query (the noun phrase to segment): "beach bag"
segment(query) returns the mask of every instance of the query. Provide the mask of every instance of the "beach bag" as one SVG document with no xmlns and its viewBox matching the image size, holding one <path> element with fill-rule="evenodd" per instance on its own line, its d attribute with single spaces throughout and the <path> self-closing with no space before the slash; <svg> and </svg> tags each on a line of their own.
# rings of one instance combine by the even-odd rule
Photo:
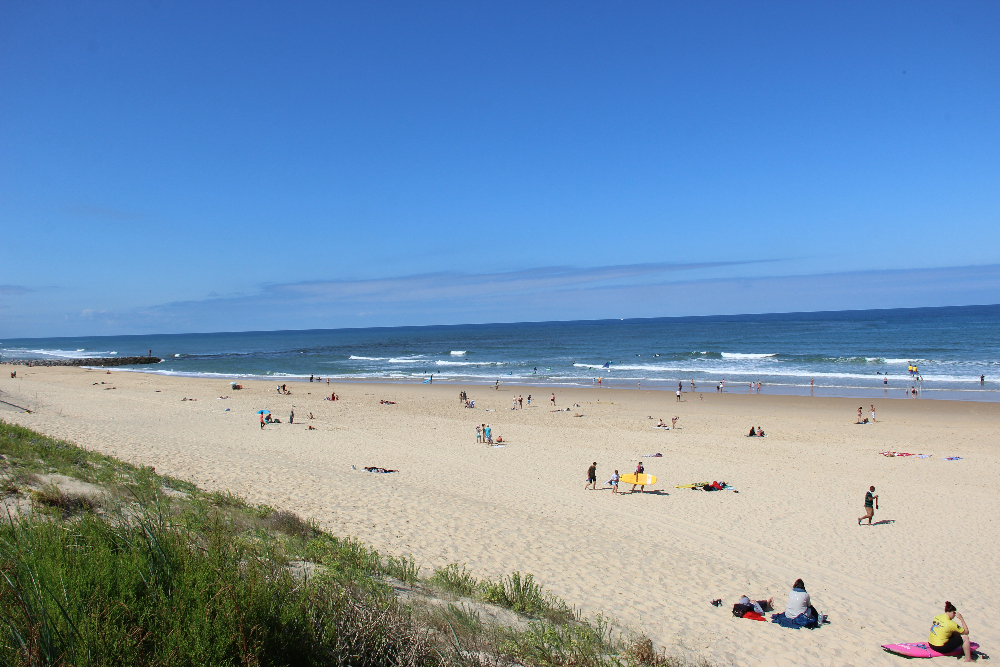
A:
<svg viewBox="0 0 1000 667">
<path fill-rule="evenodd" d="M 752 605 L 736 603 L 733 607 L 732 612 L 734 617 L 742 618 L 748 612 L 755 611 Z"/>
</svg>

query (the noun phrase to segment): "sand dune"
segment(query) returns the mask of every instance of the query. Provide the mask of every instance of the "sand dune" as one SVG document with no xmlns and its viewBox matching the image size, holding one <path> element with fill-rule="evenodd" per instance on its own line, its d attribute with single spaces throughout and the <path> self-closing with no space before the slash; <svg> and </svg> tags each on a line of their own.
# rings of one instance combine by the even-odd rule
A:
<svg viewBox="0 0 1000 667">
<path fill-rule="evenodd" d="M 33 415 L 4 411 L 4 418 L 214 489 L 227 489 L 313 518 L 330 530 L 355 536 L 391 554 L 410 554 L 426 569 L 458 561 L 482 577 L 520 570 L 533 573 L 547 588 L 588 613 L 604 612 L 642 630 L 673 652 L 691 651 L 724 665 L 896 665 L 904 660 L 881 652 L 880 643 L 925 640 L 931 619 L 949 599 L 958 606 L 987 654 L 1000 647 L 997 558 L 1000 406 L 994 404 L 884 399 L 877 403 L 879 423 L 856 426 L 857 399 L 786 397 L 687 392 L 681 404 L 668 392 L 558 388 L 557 403 L 571 412 L 551 412 L 548 389 L 525 387 L 463 387 L 477 402 L 475 411 L 460 407 L 457 385 L 337 384 L 294 383 L 291 396 L 278 395 L 272 382 L 245 382 L 246 390 L 232 392 L 227 382 L 77 368 L 18 368 L 19 379 L 0 378 L 0 399 L 37 409 Z M 774 598 L 780 612 L 792 580 L 803 577 L 816 605 L 832 622 L 817 631 L 796 631 L 731 617 L 731 606 L 741 594 Z M 599 482 L 632 470 L 641 456 L 658 452 L 664 457 L 640 459 L 659 480 L 652 493 L 613 496 L 610 490 L 583 491 L 586 467 L 597 460 Z M 859 527 L 856 522 L 869 483 L 880 493 L 879 526 Z M 674 484 L 725 479 L 740 493 L 675 490 Z M 486 422 L 507 443 L 502 449 L 475 444 L 475 424 Z M 285 422 L 293 405 L 297 423 L 259 427 L 255 411 L 265 407 Z M 680 416 L 678 430 L 654 430 L 649 416 L 667 420 Z M 532 407 L 511 411 L 511 395 L 531 393 Z M 882 457 L 884 449 L 930 454 L 927 459 Z M 769 438 L 745 438 L 749 425 L 763 425 Z M 369 464 L 400 470 L 382 476 L 362 471 Z M 343 397 L 335 402 L 321 400 L 332 389 Z M 708 603 L 722 597 L 721 609 Z"/>
</svg>

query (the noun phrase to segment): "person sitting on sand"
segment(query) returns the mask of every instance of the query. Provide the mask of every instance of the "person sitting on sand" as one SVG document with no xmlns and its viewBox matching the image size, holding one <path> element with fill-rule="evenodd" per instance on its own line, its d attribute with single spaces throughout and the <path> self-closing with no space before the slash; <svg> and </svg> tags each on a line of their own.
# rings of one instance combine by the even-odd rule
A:
<svg viewBox="0 0 1000 667">
<path fill-rule="evenodd" d="M 765 437 L 766 434 L 764 432 L 762 428 L 763 427 L 758 426 L 757 429 L 757 433 L 758 437 Z"/>
<path fill-rule="evenodd" d="M 944 613 L 936 615 L 933 620 L 928 641 L 931 649 L 942 654 L 948 654 L 962 648 L 965 662 L 972 662 L 971 651 L 971 645 L 968 626 L 964 619 L 951 602 L 945 601 Z M 958 622 L 954 620 L 957 616 Z"/>
<path fill-rule="evenodd" d="M 751 428 L 748 437 L 754 437 L 757 435 L 755 430 L 754 426 L 751 426 Z"/>
<path fill-rule="evenodd" d="M 792 589 L 789 594 L 788 602 L 784 614 L 785 618 L 791 620 L 802 616 L 804 620 L 815 620 L 817 615 L 814 607 L 812 606 L 810 596 L 806 590 L 802 579 L 797 579 L 794 583 Z"/>
<path fill-rule="evenodd" d="M 662 419 L 663 418 L 660 418 L 656 427 L 665 427 L 666 425 Z"/>
</svg>

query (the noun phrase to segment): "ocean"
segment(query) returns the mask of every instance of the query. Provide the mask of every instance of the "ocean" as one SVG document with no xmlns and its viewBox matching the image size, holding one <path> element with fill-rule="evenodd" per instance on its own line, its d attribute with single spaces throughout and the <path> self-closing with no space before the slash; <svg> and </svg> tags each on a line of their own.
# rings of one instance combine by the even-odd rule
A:
<svg viewBox="0 0 1000 667">
<path fill-rule="evenodd" d="M 675 390 L 680 381 L 685 391 L 715 392 L 724 379 L 726 393 L 750 391 L 750 383 L 761 382 L 761 393 L 860 397 L 927 398 L 988 401 L 1000 400 L 1000 305 L 959 307 L 703 317 L 258 332 L 12 339 L 0 341 L 0 359 L 54 359 L 144 355 L 150 350 L 165 361 L 151 366 L 120 367 L 119 371 L 236 379 L 267 378 L 283 382 L 308 380 L 311 375 L 325 379 L 400 382 L 448 382 L 452 383 L 631 388 Z M 907 372 L 915 364 L 919 377 Z"/>
</svg>

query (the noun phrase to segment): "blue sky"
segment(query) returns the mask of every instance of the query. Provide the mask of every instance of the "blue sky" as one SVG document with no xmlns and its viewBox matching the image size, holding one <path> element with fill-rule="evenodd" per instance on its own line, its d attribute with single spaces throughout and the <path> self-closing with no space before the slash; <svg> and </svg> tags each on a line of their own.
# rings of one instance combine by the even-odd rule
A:
<svg viewBox="0 0 1000 667">
<path fill-rule="evenodd" d="M 5 337 L 627 317 L 1000 303 L 1000 2 L 450 3 L 34 3 L 0 4 L 0 326 Z"/>
</svg>

